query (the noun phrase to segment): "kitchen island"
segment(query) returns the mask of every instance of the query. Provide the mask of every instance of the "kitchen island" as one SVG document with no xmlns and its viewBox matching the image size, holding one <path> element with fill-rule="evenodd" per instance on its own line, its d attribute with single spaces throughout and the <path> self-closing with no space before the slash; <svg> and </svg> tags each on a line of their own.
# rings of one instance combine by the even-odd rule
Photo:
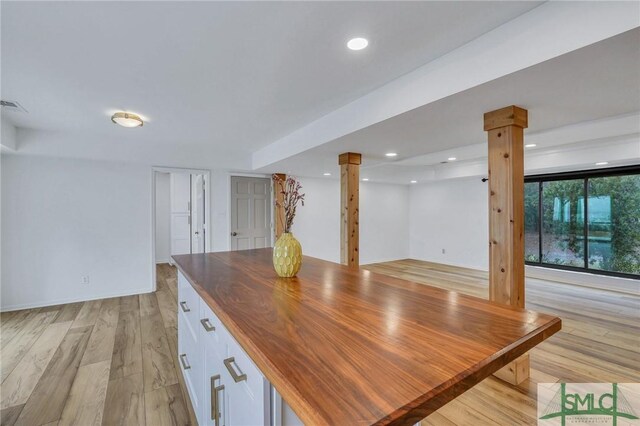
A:
<svg viewBox="0 0 640 426">
<path fill-rule="evenodd" d="M 414 424 L 561 329 L 560 318 L 502 305 L 453 292 L 312 258 L 305 257 L 298 277 L 290 279 L 277 278 L 271 263 L 271 249 L 253 250 L 173 256 L 179 271 L 179 354 L 194 408 L 201 424 L 223 425 L 286 424 L 302 421 L 306 424 L 348 425 L 363 424 Z"/>
</svg>

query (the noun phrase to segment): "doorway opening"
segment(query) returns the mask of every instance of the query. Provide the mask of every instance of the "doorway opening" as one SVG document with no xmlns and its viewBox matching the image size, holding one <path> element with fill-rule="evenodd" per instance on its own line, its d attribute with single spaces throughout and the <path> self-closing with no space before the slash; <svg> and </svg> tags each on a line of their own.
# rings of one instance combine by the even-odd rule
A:
<svg viewBox="0 0 640 426">
<path fill-rule="evenodd" d="M 173 265 L 172 256 L 182 254 L 205 253 L 211 250 L 211 242 L 209 222 L 210 210 L 209 194 L 210 172 L 205 170 L 164 168 L 154 167 L 152 178 L 153 211 L 152 220 L 153 226 L 152 261 L 153 277 L 155 287 L 155 273 L 157 264 L 167 263 Z"/>
</svg>

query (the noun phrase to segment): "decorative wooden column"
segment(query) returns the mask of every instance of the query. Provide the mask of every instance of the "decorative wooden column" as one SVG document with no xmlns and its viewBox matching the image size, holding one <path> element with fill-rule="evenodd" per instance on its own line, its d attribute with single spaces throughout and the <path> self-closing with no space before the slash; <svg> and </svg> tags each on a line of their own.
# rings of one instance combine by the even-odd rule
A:
<svg viewBox="0 0 640 426">
<path fill-rule="evenodd" d="M 521 308 L 525 305 L 524 242 L 524 139 L 523 132 L 528 123 L 528 111 L 513 105 L 484 114 L 484 130 L 488 132 L 489 205 L 489 294 L 490 300 Z M 495 373 L 498 378 L 517 385 L 529 377 L 529 355 L 525 354 Z"/>
<path fill-rule="evenodd" d="M 283 184 L 286 179 L 286 174 L 279 173 L 275 174 L 282 182 L 278 182 L 274 177 L 273 182 L 273 187 L 274 193 L 273 195 L 275 203 L 274 214 L 275 228 L 275 241 L 279 238 L 284 231 L 285 219 L 285 214 L 284 209 L 282 205 L 284 198 L 282 191 L 284 191 Z"/>
<path fill-rule="evenodd" d="M 361 162 L 361 154 L 348 152 L 339 155 L 339 164 L 341 167 L 341 263 L 350 266 L 359 266 L 359 170 Z"/>
</svg>

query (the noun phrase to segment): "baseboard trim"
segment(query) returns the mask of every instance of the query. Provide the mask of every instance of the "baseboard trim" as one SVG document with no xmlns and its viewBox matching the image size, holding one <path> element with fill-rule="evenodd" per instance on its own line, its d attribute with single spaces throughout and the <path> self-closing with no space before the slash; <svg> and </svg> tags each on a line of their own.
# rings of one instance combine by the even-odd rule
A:
<svg viewBox="0 0 640 426">
<path fill-rule="evenodd" d="M 397 257 L 393 258 L 384 258 L 373 260 L 372 261 L 368 260 L 365 262 L 360 263 L 360 266 L 370 265 L 379 263 L 383 263 L 397 261 L 408 259 L 407 257 Z"/>
<path fill-rule="evenodd" d="M 636 296 L 640 296 L 640 280 L 630 278 L 616 277 L 589 273 L 585 272 L 571 271 L 527 265 L 525 268 L 525 274 L 527 278 L 555 281 L 566 284 L 596 289 L 616 292 Z"/>
<path fill-rule="evenodd" d="M 88 297 L 70 298 L 53 300 L 51 301 L 41 301 L 33 303 L 18 304 L 0 307 L 0 312 L 7 312 L 26 309 L 31 309 L 50 306 L 80 302 L 111 298 L 116 297 L 120 297 L 136 295 L 149 293 L 155 291 L 149 288 L 143 288 L 128 292 L 122 292 L 110 293 Z"/>
</svg>

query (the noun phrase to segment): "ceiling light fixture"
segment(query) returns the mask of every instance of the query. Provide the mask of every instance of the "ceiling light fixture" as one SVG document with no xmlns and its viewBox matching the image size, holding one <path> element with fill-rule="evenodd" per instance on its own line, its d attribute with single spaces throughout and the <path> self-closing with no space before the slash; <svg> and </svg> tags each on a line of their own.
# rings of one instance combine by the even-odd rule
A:
<svg viewBox="0 0 640 426">
<path fill-rule="evenodd" d="M 366 181 L 365 182 L 370 180 L 368 179 L 370 178 L 363 178 L 362 181 Z"/>
<path fill-rule="evenodd" d="M 327 172 L 323 173 L 324 176 L 331 176 L 331 173 Z"/>
<path fill-rule="evenodd" d="M 532 148 L 538 146 L 535 144 L 525 144 L 525 148 Z"/>
<path fill-rule="evenodd" d="M 606 161 L 602 161 L 604 162 L 596 162 L 595 164 L 596 166 L 600 166 L 610 164 Z"/>
<path fill-rule="evenodd" d="M 454 157 L 450 157 L 449 156 L 448 161 L 454 161 L 458 158 Z"/>
<path fill-rule="evenodd" d="M 396 157 L 398 154 L 394 152 L 389 152 L 384 155 L 387 157 Z"/>
<path fill-rule="evenodd" d="M 418 182 L 416 180 L 412 180 L 411 179 L 410 183 L 414 184 Z"/>
<path fill-rule="evenodd" d="M 350 50 L 358 51 L 359 50 L 365 49 L 368 45 L 368 40 L 364 38 L 354 38 L 348 41 L 347 46 Z"/>
<path fill-rule="evenodd" d="M 144 122 L 137 114 L 122 112 L 117 112 L 112 115 L 111 119 L 113 123 L 117 124 L 123 127 L 131 128 L 143 126 Z"/>
</svg>

